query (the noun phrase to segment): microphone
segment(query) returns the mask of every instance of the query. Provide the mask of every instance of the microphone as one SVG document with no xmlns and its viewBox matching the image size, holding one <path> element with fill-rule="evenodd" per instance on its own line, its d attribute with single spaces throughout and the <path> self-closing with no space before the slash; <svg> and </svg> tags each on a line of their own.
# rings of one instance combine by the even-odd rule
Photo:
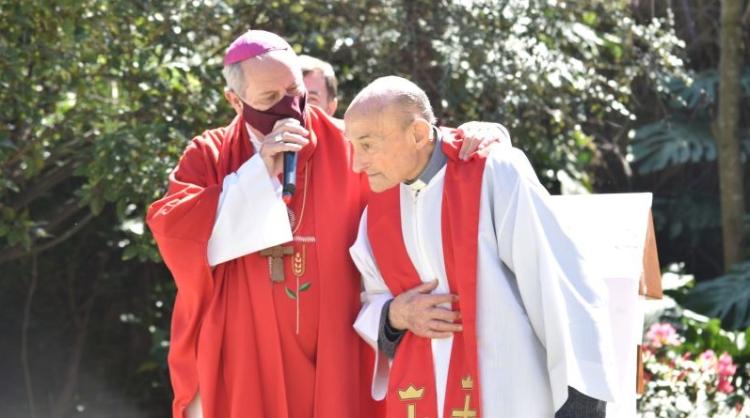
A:
<svg viewBox="0 0 750 418">
<path fill-rule="evenodd" d="M 283 179 L 282 200 L 288 205 L 291 201 L 292 197 L 296 190 L 297 157 L 297 152 L 285 151 L 283 157 Z"/>
</svg>

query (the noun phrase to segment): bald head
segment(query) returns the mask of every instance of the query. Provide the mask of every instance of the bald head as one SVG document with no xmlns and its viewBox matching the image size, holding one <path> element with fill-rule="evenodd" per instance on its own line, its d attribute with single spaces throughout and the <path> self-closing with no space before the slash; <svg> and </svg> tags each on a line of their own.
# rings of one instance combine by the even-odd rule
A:
<svg viewBox="0 0 750 418">
<path fill-rule="evenodd" d="M 398 118 L 404 126 L 410 123 L 416 118 L 421 118 L 432 124 L 436 123 L 432 107 L 426 94 L 419 86 L 404 78 L 396 76 L 385 76 L 375 80 L 367 86 L 354 98 L 345 114 L 345 120 L 353 119 L 367 115 L 368 117 L 381 116 L 386 112 L 391 117 Z"/>
<path fill-rule="evenodd" d="M 345 113 L 345 134 L 354 146 L 354 170 L 366 173 L 372 191 L 380 192 L 417 177 L 427 163 L 434 147 L 433 125 L 435 118 L 430 104 L 425 92 L 413 83 L 401 77 L 389 76 L 375 80 L 357 95 Z"/>
</svg>

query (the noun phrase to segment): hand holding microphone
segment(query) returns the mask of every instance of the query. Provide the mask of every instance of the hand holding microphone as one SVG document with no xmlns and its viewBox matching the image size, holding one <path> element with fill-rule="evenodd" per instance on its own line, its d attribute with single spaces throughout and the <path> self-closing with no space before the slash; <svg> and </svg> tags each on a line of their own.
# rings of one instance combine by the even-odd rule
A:
<svg viewBox="0 0 750 418">
<path fill-rule="evenodd" d="M 290 199 L 296 188 L 296 168 L 297 152 L 310 141 L 306 138 L 310 132 L 302 126 L 298 120 L 291 118 L 286 118 L 276 122 L 273 129 L 269 134 L 265 136 L 260 149 L 261 158 L 264 160 L 270 176 L 275 177 L 283 172 L 283 196 L 286 203 Z"/>
</svg>

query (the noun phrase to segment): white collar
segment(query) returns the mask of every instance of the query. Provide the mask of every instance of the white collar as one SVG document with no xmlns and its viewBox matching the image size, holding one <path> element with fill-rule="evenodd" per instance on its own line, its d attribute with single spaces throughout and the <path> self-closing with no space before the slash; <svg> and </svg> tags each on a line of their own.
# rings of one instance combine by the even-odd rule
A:
<svg viewBox="0 0 750 418">
<path fill-rule="evenodd" d="M 256 153 L 257 152 L 258 152 L 261 146 L 261 142 L 253 132 L 250 128 L 250 126 L 246 123 L 245 122 L 245 127 L 248 134 L 250 140 L 254 147 Z"/>
</svg>

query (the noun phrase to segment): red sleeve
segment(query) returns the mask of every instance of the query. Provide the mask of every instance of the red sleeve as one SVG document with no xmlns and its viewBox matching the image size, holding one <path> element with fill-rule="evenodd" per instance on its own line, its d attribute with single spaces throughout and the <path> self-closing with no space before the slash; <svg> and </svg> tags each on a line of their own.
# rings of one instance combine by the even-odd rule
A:
<svg viewBox="0 0 750 418">
<path fill-rule="evenodd" d="M 149 207 L 146 220 L 154 236 L 163 259 L 173 276 L 178 289 L 173 310 L 169 357 L 170 374 L 175 395 L 174 403 L 175 413 L 192 399 L 198 387 L 196 360 L 197 338 L 203 311 L 212 293 L 213 280 L 207 258 L 207 243 L 212 231 L 221 188 L 215 179 L 215 164 L 206 143 L 195 139 L 187 148 L 178 165 L 169 178 L 169 186 L 166 195 Z"/>
<path fill-rule="evenodd" d="M 157 242 L 162 257 L 174 276 L 179 291 L 191 292 L 203 287 L 203 283 L 195 283 L 196 277 L 190 272 L 196 272 L 203 264 L 208 270 L 207 255 L 207 244 L 213 228 L 221 187 L 214 180 L 215 176 L 212 169 L 210 158 L 199 141 L 195 139 L 187 148 L 174 171 L 170 174 L 168 190 L 165 196 L 151 205 L 147 213 L 147 222 Z"/>
</svg>

